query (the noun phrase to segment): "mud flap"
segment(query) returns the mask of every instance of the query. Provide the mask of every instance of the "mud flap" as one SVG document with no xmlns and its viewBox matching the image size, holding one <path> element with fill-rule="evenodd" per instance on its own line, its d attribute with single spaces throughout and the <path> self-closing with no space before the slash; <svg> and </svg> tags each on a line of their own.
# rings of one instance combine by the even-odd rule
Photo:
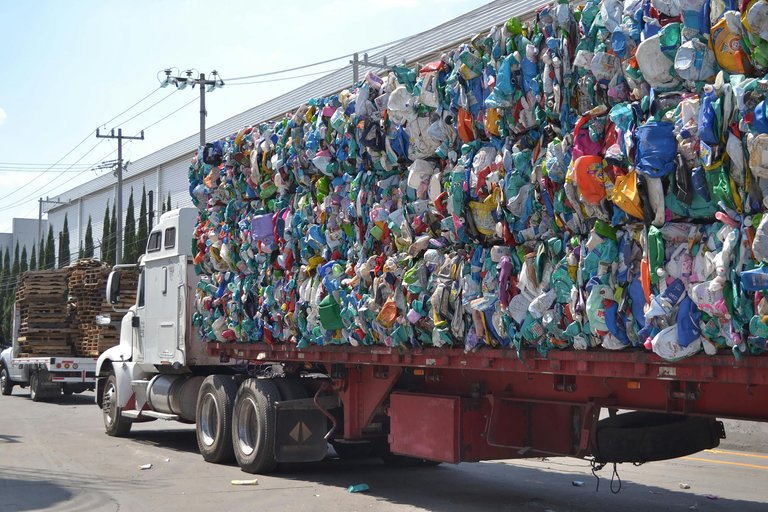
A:
<svg viewBox="0 0 768 512">
<path fill-rule="evenodd" d="M 276 402 L 277 419 L 276 430 L 275 455 L 278 462 L 308 462 L 321 460 L 326 456 L 328 448 L 325 436 L 328 431 L 327 417 L 315 406 L 312 398 Z"/>
</svg>

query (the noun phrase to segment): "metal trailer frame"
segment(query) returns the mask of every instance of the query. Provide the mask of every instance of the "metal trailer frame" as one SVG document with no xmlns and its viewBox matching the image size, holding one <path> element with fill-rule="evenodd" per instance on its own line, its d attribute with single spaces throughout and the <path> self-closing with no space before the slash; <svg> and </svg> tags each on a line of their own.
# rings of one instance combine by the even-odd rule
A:
<svg viewBox="0 0 768 512">
<path fill-rule="evenodd" d="M 701 355 L 670 363 L 651 353 L 638 351 L 611 352 L 602 350 L 580 352 L 552 350 L 546 358 L 529 349 L 518 356 L 514 350 L 484 349 L 466 354 L 462 349 L 385 347 L 313 346 L 300 350 L 293 345 L 207 343 L 208 353 L 224 362 L 238 361 L 258 365 L 270 362 L 282 363 L 290 371 L 320 366 L 331 378 L 333 391 L 340 398 L 344 412 L 339 427 L 345 440 L 372 439 L 387 432 L 391 452 L 449 462 L 560 455 L 588 457 L 602 408 L 625 409 L 685 415 L 768 421 L 768 358 L 746 356 L 738 361 L 732 354 L 712 356 Z"/>
</svg>

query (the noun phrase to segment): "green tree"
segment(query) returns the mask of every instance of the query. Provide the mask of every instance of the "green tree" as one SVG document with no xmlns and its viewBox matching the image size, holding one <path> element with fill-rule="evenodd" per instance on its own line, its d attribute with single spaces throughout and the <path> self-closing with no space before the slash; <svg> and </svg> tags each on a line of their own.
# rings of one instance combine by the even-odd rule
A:
<svg viewBox="0 0 768 512">
<path fill-rule="evenodd" d="M 88 258 L 94 258 L 94 243 L 92 229 L 92 222 L 90 214 L 89 216 L 87 226 L 84 239 L 84 244 L 83 257 Z"/>
<path fill-rule="evenodd" d="M 112 209 L 110 231 L 109 247 L 110 253 L 110 259 L 109 263 L 113 265 L 116 263 L 117 245 L 118 232 L 117 231 L 117 224 L 116 207 L 113 203 Z"/>
<path fill-rule="evenodd" d="M 170 211 L 172 210 L 171 203 L 171 196 L 170 192 L 169 192 L 167 200 L 167 204 L 165 212 L 166 211 Z"/>
<path fill-rule="evenodd" d="M 39 270 L 44 268 L 45 260 L 45 247 L 44 238 L 40 239 L 38 255 L 37 269 Z"/>
<path fill-rule="evenodd" d="M 19 244 L 17 240 L 15 245 L 13 259 L 12 274 L 14 278 L 19 275 L 20 267 L 20 261 Z"/>
<path fill-rule="evenodd" d="M 142 187 L 142 197 L 140 206 L 140 210 L 138 222 L 138 226 L 135 245 L 135 260 L 137 261 L 139 256 L 143 253 L 146 247 L 148 235 L 148 221 L 147 202 L 147 198 L 145 186 Z"/>
<path fill-rule="evenodd" d="M 59 249 L 59 268 L 63 268 L 69 265 L 70 261 L 70 236 L 68 224 L 68 217 L 65 213 L 64 223 L 61 235 Z"/>
<path fill-rule="evenodd" d="M 101 260 L 108 263 L 110 260 L 110 256 L 109 252 L 110 246 L 110 227 L 111 227 L 109 211 L 109 203 L 107 203 L 104 216 L 103 226 L 103 230 L 100 247 Z"/>
<path fill-rule="evenodd" d="M 28 256 L 26 247 L 25 245 L 22 249 L 21 253 L 20 268 L 20 273 L 24 273 L 25 272 L 29 269 L 28 262 Z M 34 253 L 34 246 L 33 248 L 33 255 Z"/>
<path fill-rule="evenodd" d="M 52 269 L 56 268 L 55 240 L 54 239 L 53 226 L 49 224 L 49 229 L 46 241 L 44 263 L 42 268 L 47 269 Z"/>
<path fill-rule="evenodd" d="M 29 269 L 32 270 L 36 270 L 37 268 L 36 244 L 33 244 L 32 247 L 29 264 Z"/>
<path fill-rule="evenodd" d="M 137 258 L 136 251 L 136 226 L 134 208 L 133 189 L 131 189 L 125 218 L 123 242 L 123 263 L 135 263 Z"/>
</svg>

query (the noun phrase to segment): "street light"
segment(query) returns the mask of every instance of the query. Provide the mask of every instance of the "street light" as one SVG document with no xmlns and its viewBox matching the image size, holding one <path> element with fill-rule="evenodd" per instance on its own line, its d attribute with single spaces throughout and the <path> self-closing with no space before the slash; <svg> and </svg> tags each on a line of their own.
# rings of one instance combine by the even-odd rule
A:
<svg viewBox="0 0 768 512">
<path fill-rule="evenodd" d="M 200 85 L 200 146 L 205 146 L 205 119 L 207 115 L 205 104 L 205 93 L 210 92 L 225 85 L 223 81 L 216 70 L 211 71 L 212 79 L 206 79 L 204 73 L 199 73 L 198 77 L 194 79 L 193 74 L 195 70 L 191 69 L 184 71 L 185 76 L 172 76 L 172 70 L 176 68 L 169 68 L 162 71 L 165 73 L 165 79 L 160 81 L 160 87 L 166 87 L 170 84 L 175 85 L 179 91 L 184 89 L 190 84 L 193 89 L 196 85 Z"/>
</svg>

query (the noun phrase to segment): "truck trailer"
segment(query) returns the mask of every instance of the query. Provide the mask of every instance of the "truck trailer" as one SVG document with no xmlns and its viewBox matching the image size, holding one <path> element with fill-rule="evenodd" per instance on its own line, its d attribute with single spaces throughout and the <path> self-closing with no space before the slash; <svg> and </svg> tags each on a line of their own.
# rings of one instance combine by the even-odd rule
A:
<svg viewBox="0 0 768 512">
<path fill-rule="evenodd" d="M 140 273 L 136 302 L 121 319 L 120 344 L 102 353 L 96 365 L 98 405 L 102 408 L 106 434 L 125 437 L 135 423 L 160 419 L 194 423 L 199 450 L 206 462 L 236 461 L 244 472 L 268 473 L 280 462 L 317 461 L 326 456 L 329 441 L 341 457 L 374 454 L 387 461 L 427 464 L 548 456 L 592 458 L 596 464 L 629 462 L 640 463 L 679 457 L 717 446 L 725 434 L 720 418 L 768 421 L 768 357 L 734 358 L 732 354 L 696 355 L 671 363 L 648 351 L 575 350 L 551 351 L 546 357 L 533 350 L 479 348 L 470 352 L 459 348 L 326 345 L 302 347 L 287 343 L 204 342 L 193 324 L 196 279 L 191 240 L 198 212 L 194 207 L 165 212 L 149 236 L 147 250 L 138 263 Z M 112 304 L 119 300 L 121 271 L 130 266 L 117 265 L 108 280 L 107 293 Z"/>
</svg>

